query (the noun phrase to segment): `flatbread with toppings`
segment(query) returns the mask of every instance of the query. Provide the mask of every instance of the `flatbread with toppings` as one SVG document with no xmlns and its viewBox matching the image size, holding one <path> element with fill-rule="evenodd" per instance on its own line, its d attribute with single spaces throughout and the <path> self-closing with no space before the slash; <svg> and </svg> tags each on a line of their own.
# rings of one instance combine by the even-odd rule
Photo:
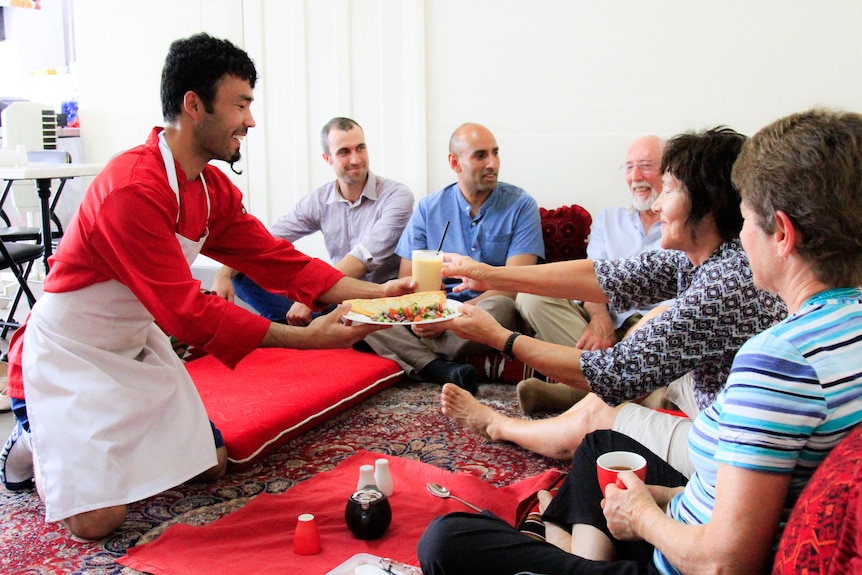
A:
<svg viewBox="0 0 862 575">
<path fill-rule="evenodd" d="M 342 303 L 350 303 L 352 312 L 368 317 L 375 322 L 396 323 L 413 323 L 421 321 L 444 318 L 455 313 L 446 306 L 446 293 L 442 291 L 435 291 L 421 292 L 394 297 L 367 299 L 354 299 L 346 300 Z"/>
</svg>

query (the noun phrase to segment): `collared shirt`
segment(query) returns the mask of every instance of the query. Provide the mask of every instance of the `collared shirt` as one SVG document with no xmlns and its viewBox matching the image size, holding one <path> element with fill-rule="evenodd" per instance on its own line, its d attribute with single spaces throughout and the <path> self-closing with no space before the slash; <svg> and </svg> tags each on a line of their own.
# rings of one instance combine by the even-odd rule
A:
<svg viewBox="0 0 862 575">
<path fill-rule="evenodd" d="M 482 206 L 475 217 L 471 217 L 471 207 L 462 195 L 459 185 L 455 183 L 435 193 L 420 200 L 395 250 L 403 258 L 412 259 L 412 249 L 438 249 L 447 222 L 449 225 L 441 251 L 466 255 L 478 261 L 497 266 L 504 266 L 509 257 L 526 254 L 544 257 L 544 249 L 539 210 L 536 201 L 522 189 L 499 181 L 497 187 Z M 448 295 L 452 298 L 465 301 L 478 296 L 478 292 L 467 291 Z M 453 279 L 453 285 L 459 283 L 458 279 Z M 451 286 L 447 286 L 447 292 L 451 292 Z"/>
<path fill-rule="evenodd" d="M 632 257 L 646 251 L 660 249 L 661 227 L 658 222 L 654 223 L 647 233 L 638 211 L 631 206 L 627 207 L 619 206 L 600 210 L 593 220 L 587 250 L 587 258 L 594 260 L 608 260 Z M 619 328 L 627 318 L 636 313 L 644 314 L 655 306 L 651 305 L 642 308 L 619 312 L 610 306 L 609 311 L 615 328 Z"/>
<path fill-rule="evenodd" d="M 362 279 L 373 282 L 380 283 L 397 277 L 401 259 L 394 251 L 400 236 L 413 210 L 414 196 L 407 186 L 393 180 L 376 176 L 369 171 L 367 182 L 359 199 L 353 203 L 344 198 L 338 190 L 336 181 L 329 182 L 300 199 L 291 211 L 277 220 L 270 229 L 272 234 L 292 242 L 318 231 L 322 232 L 325 244 L 332 263 L 336 264 L 346 256 L 351 255 L 365 264 L 367 272 Z"/>
</svg>

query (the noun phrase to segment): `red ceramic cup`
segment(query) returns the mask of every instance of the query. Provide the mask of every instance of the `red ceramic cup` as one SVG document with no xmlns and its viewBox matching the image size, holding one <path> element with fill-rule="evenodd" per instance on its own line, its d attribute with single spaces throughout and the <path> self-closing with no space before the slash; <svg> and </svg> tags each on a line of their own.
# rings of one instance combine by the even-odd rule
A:
<svg viewBox="0 0 862 575">
<path fill-rule="evenodd" d="M 319 534 L 314 515 L 310 514 L 303 514 L 298 517 L 297 525 L 294 536 L 294 550 L 297 555 L 313 555 L 321 552 L 321 543 Z"/>
<path fill-rule="evenodd" d="M 641 480 L 645 480 L 646 472 L 646 462 L 645 458 L 638 454 L 631 452 L 621 451 L 607 452 L 597 459 L 597 471 L 598 481 L 603 494 L 608 484 L 614 483 L 621 488 L 626 488 L 622 482 L 617 482 L 617 475 L 622 471 L 633 471 Z"/>
</svg>

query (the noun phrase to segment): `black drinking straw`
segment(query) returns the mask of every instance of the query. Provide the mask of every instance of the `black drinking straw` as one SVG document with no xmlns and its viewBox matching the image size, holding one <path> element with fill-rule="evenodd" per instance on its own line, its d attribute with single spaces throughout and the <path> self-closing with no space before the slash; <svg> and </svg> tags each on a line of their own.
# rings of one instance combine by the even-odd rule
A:
<svg viewBox="0 0 862 575">
<path fill-rule="evenodd" d="M 447 221 L 447 223 L 442 234 L 440 242 L 436 251 L 436 254 L 439 254 L 442 248 L 444 240 L 450 224 L 450 221 Z"/>
</svg>

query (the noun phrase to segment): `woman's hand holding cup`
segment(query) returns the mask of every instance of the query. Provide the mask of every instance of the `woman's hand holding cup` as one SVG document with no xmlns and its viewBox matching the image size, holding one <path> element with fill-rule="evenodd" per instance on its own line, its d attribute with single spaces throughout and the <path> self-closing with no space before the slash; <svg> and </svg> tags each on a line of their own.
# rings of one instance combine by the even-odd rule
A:
<svg viewBox="0 0 862 575">
<path fill-rule="evenodd" d="M 642 456 L 636 453 L 623 451 L 615 451 L 606 453 L 599 457 L 596 462 L 597 468 L 597 476 L 602 493 L 604 494 L 608 485 L 614 483 L 619 489 L 626 489 L 626 485 L 617 478 L 618 474 L 623 471 L 632 471 L 644 482 L 646 475 L 646 459 Z"/>
</svg>

